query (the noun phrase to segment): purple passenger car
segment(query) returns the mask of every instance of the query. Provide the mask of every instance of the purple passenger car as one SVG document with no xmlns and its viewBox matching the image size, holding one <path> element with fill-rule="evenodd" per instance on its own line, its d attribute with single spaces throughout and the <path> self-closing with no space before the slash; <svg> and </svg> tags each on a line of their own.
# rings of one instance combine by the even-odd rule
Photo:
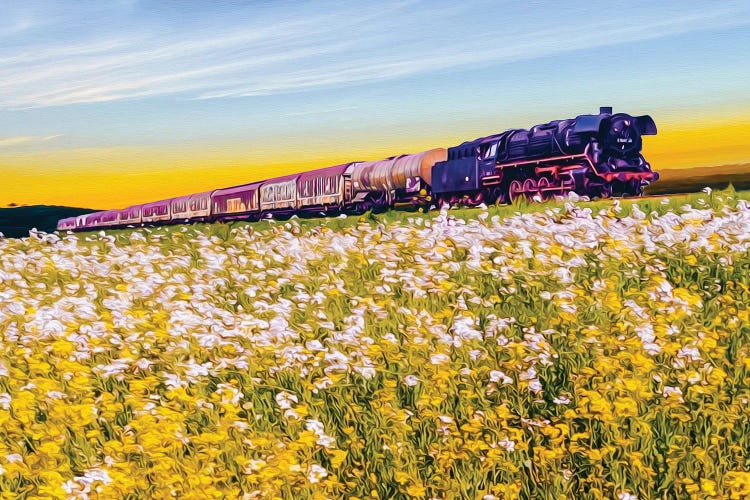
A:
<svg viewBox="0 0 750 500">
<path fill-rule="evenodd" d="M 142 205 L 142 222 L 144 223 L 165 222 L 170 220 L 170 199 L 166 199 Z"/>
<path fill-rule="evenodd" d="M 108 210 L 101 213 L 99 220 L 99 225 L 106 227 L 114 227 L 119 225 L 119 210 Z"/>
<path fill-rule="evenodd" d="M 95 212 L 85 216 L 84 223 L 84 227 L 96 227 L 101 225 L 102 216 L 104 212 Z"/>
<path fill-rule="evenodd" d="M 142 221 L 141 218 L 141 211 L 142 207 L 139 205 L 134 205 L 121 210 L 119 210 L 120 224 L 124 226 L 140 225 Z"/>
<path fill-rule="evenodd" d="M 260 213 L 260 208 L 258 198 L 258 191 L 262 182 L 252 183 L 218 190 L 214 191 L 211 197 L 213 205 L 213 216 L 218 219 L 227 220 L 245 218 L 251 218 Z"/>
<path fill-rule="evenodd" d="M 339 165 L 302 173 L 299 176 L 297 180 L 297 193 L 300 207 L 304 209 L 326 209 L 330 207 L 338 208 L 344 203 L 345 185 L 344 175 L 351 163 L 349 163 Z"/>
<path fill-rule="evenodd" d="M 292 213 L 297 207 L 297 179 L 303 174 L 293 174 L 268 180 L 263 183 L 260 188 L 260 208 L 262 212 L 273 211 L 278 211 L 281 213 Z"/>
<path fill-rule="evenodd" d="M 59 220 L 57 224 L 57 230 L 63 231 L 72 230 L 76 228 L 76 217 L 70 217 Z"/>
<path fill-rule="evenodd" d="M 87 227 L 87 222 L 88 216 L 89 216 L 93 214 L 83 214 L 85 215 L 80 215 L 75 218 L 76 229 L 79 229 Z"/>
<path fill-rule="evenodd" d="M 208 220 L 210 216 L 211 202 L 211 195 L 213 191 L 208 191 L 195 194 L 173 198 L 170 203 L 171 217 L 171 221 L 187 221 L 189 220 L 202 221 Z"/>
</svg>

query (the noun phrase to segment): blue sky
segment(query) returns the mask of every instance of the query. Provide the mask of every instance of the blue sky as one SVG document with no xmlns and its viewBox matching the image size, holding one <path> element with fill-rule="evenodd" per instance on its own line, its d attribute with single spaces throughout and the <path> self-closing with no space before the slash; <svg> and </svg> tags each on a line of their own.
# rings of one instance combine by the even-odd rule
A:
<svg viewBox="0 0 750 500">
<path fill-rule="evenodd" d="M 153 151 L 171 152 L 169 169 L 186 167 L 199 155 L 207 166 L 221 153 L 223 163 L 259 170 L 263 163 L 281 164 L 286 157 L 297 170 L 305 168 L 305 154 L 338 163 L 453 144 L 504 130 L 597 111 L 600 104 L 633 114 L 651 113 L 660 128 L 688 127 L 710 121 L 750 121 L 750 1 L 631 1 L 626 3 L 529 1 L 300 1 L 33 1 L 0 3 L 0 168 L 11 169 L 28 184 L 31 174 L 44 175 L 51 193 L 60 176 L 93 168 L 110 169 L 113 176 L 151 156 L 153 169 L 162 164 Z M 744 143 L 724 141 L 724 162 L 750 161 Z M 0 199 L 37 199 L 32 189 L 23 198 L 5 183 Z M 129 181 L 112 177 L 112 185 L 127 186 Z M 210 178 L 195 188 L 215 188 Z M 231 179 L 247 179 L 243 170 Z M 114 150 L 118 162 L 107 160 Z"/>
<path fill-rule="evenodd" d="M 599 103 L 640 110 L 658 109 L 668 120 L 687 109 L 712 107 L 720 111 L 744 104 L 749 90 L 750 2 L 627 2 L 599 8 L 592 2 L 227 2 L 81 2 L 8 2 L 0 6 L 0 140 L 34 136 L 42 146 L 83 146 L 242 138 L 289 133 L 291 129 L 332 132 L 343 127 L 385 128 L 400 124 L 427 124 L 440 119 L 436 130 L 444 133 L 446 117 L 478 121 L 487 128 L 502 115 L 511 120 L 556 118 L 558 113 L 579 113 Z"/>
</svg>

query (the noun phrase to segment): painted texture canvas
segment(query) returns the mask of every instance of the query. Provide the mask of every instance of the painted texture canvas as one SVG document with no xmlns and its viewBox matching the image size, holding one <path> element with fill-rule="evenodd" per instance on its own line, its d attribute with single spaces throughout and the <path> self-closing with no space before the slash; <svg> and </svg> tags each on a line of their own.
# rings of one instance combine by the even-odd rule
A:
<svg viewBox="0 0 750 500">
<path fill-rule="evenodd" d="M 106 2 L 37 1 L 0 4 L 0 314 L 0 496 L 13 499 L 228 498 L 617 499 L 750 497 L 750 114 L 750 6 L 745 2 L 634 2 L 612 5 L 577 2 L 254 2 L 162 2 L 123 0 Z"/>
</svg>

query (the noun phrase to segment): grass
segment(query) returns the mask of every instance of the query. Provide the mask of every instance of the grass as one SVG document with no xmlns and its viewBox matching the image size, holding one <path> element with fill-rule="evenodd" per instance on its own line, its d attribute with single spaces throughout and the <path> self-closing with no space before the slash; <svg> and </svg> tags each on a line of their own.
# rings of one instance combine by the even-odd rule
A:
<svg viewBox="0 0 750 500">
<path fill-rule="evenodd" d="M 738 191 L 730 184 L 725 190 L 653 197 L 612 199 L 588 201 L 577 201 L 576 205 L 582 209 L 591 209 L 594 213 L 612 208 L 617 203 L 619 216 L 629 216 L 634 205 L 645 214 L 663 215 L 669 212 L 678 212 L 685 206 L 703 206 L 715 209 L 723 205 L 727 197 L 736 200 L 750 200 L 750 190 Z M 427 220 L 435 216 L 437 212 L 433 210 L 426 213 L 404 210 L 392 210 L 382 213 L 368 212 L 360 216 L 330 217 L 292 218 L 301 232 L 306 233 L 314 229 L 328 228 L 334 232 L 352 228 L 364 221 L 370 225 L 411 224 L 415 219 Z M 155 234 L 167 235 L 177 231 L 186 231 L 190 234 L 207 231 L 225 239 L 234 228 L 251 228 L 258 231 L 263 231 L 278 227 L 284 227 L 290 221 L 270 219 L 256 222 L 240 221 L 213 223 L 200 223 L 159 226 L 148 228 Z M 519 214 L 538 213 L 550 210 L 562 210 L 571 200 L 555 199 L 542 202 L 530 202 L 520 198 L 513 205 L 499 204 L 487 207 L 488 216 L 504 218 Z M 450 211 L 450 215 L 457 219 L 466 220 L 473 219 L 483 210 L 479 208 L 454 207 Z M 128 228 L 105 231 L 123 241 L 137 228 Z"/>
<path fill-rule="evenodd" d="M 750 497 L 750 227 L 747 192 L 725 191 L 665 198 L 584 202 L 556 201 L 422 214 L 396 211 L 338 219 L 176 226 L 0 240 L 0 493 L 9 498 L 268 498 L 519 498 L 523 499 L 744 498 Z"/>
</svg>

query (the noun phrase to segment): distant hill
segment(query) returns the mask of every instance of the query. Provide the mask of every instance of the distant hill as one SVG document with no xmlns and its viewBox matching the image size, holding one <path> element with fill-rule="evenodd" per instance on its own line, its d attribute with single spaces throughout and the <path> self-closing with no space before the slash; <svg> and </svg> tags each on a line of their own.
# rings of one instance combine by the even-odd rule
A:
<svg viewBox="0 0 750 500">
<path fill-rule="evenodd" d="M 657 165 L 656 169 L 659 173 L 660 179 L 646 188 L 646 195 L 670 194 L 696 192 L 708 187 L 715 189 L 724 189 L 731 183 L 737 191 L 750 189 L 750 164 L 737 164 L 708 167 L 700 167 L 681 169 L 668 169 L 660 170 Z"/>
<path fill-rule="evenodd" d="M 0 208 L 0 231 L 7 237 L 27 237 L 30 229 L 35 228 L 40 231 L 51 232 L 56 230 L 56 225 L 58 220 L 64 218 L 92 212 L 96 210 L 70 207 L 56 206 L 35 205 L 33 206 L 25 206 L 10 208 Z"/>
</svg>

